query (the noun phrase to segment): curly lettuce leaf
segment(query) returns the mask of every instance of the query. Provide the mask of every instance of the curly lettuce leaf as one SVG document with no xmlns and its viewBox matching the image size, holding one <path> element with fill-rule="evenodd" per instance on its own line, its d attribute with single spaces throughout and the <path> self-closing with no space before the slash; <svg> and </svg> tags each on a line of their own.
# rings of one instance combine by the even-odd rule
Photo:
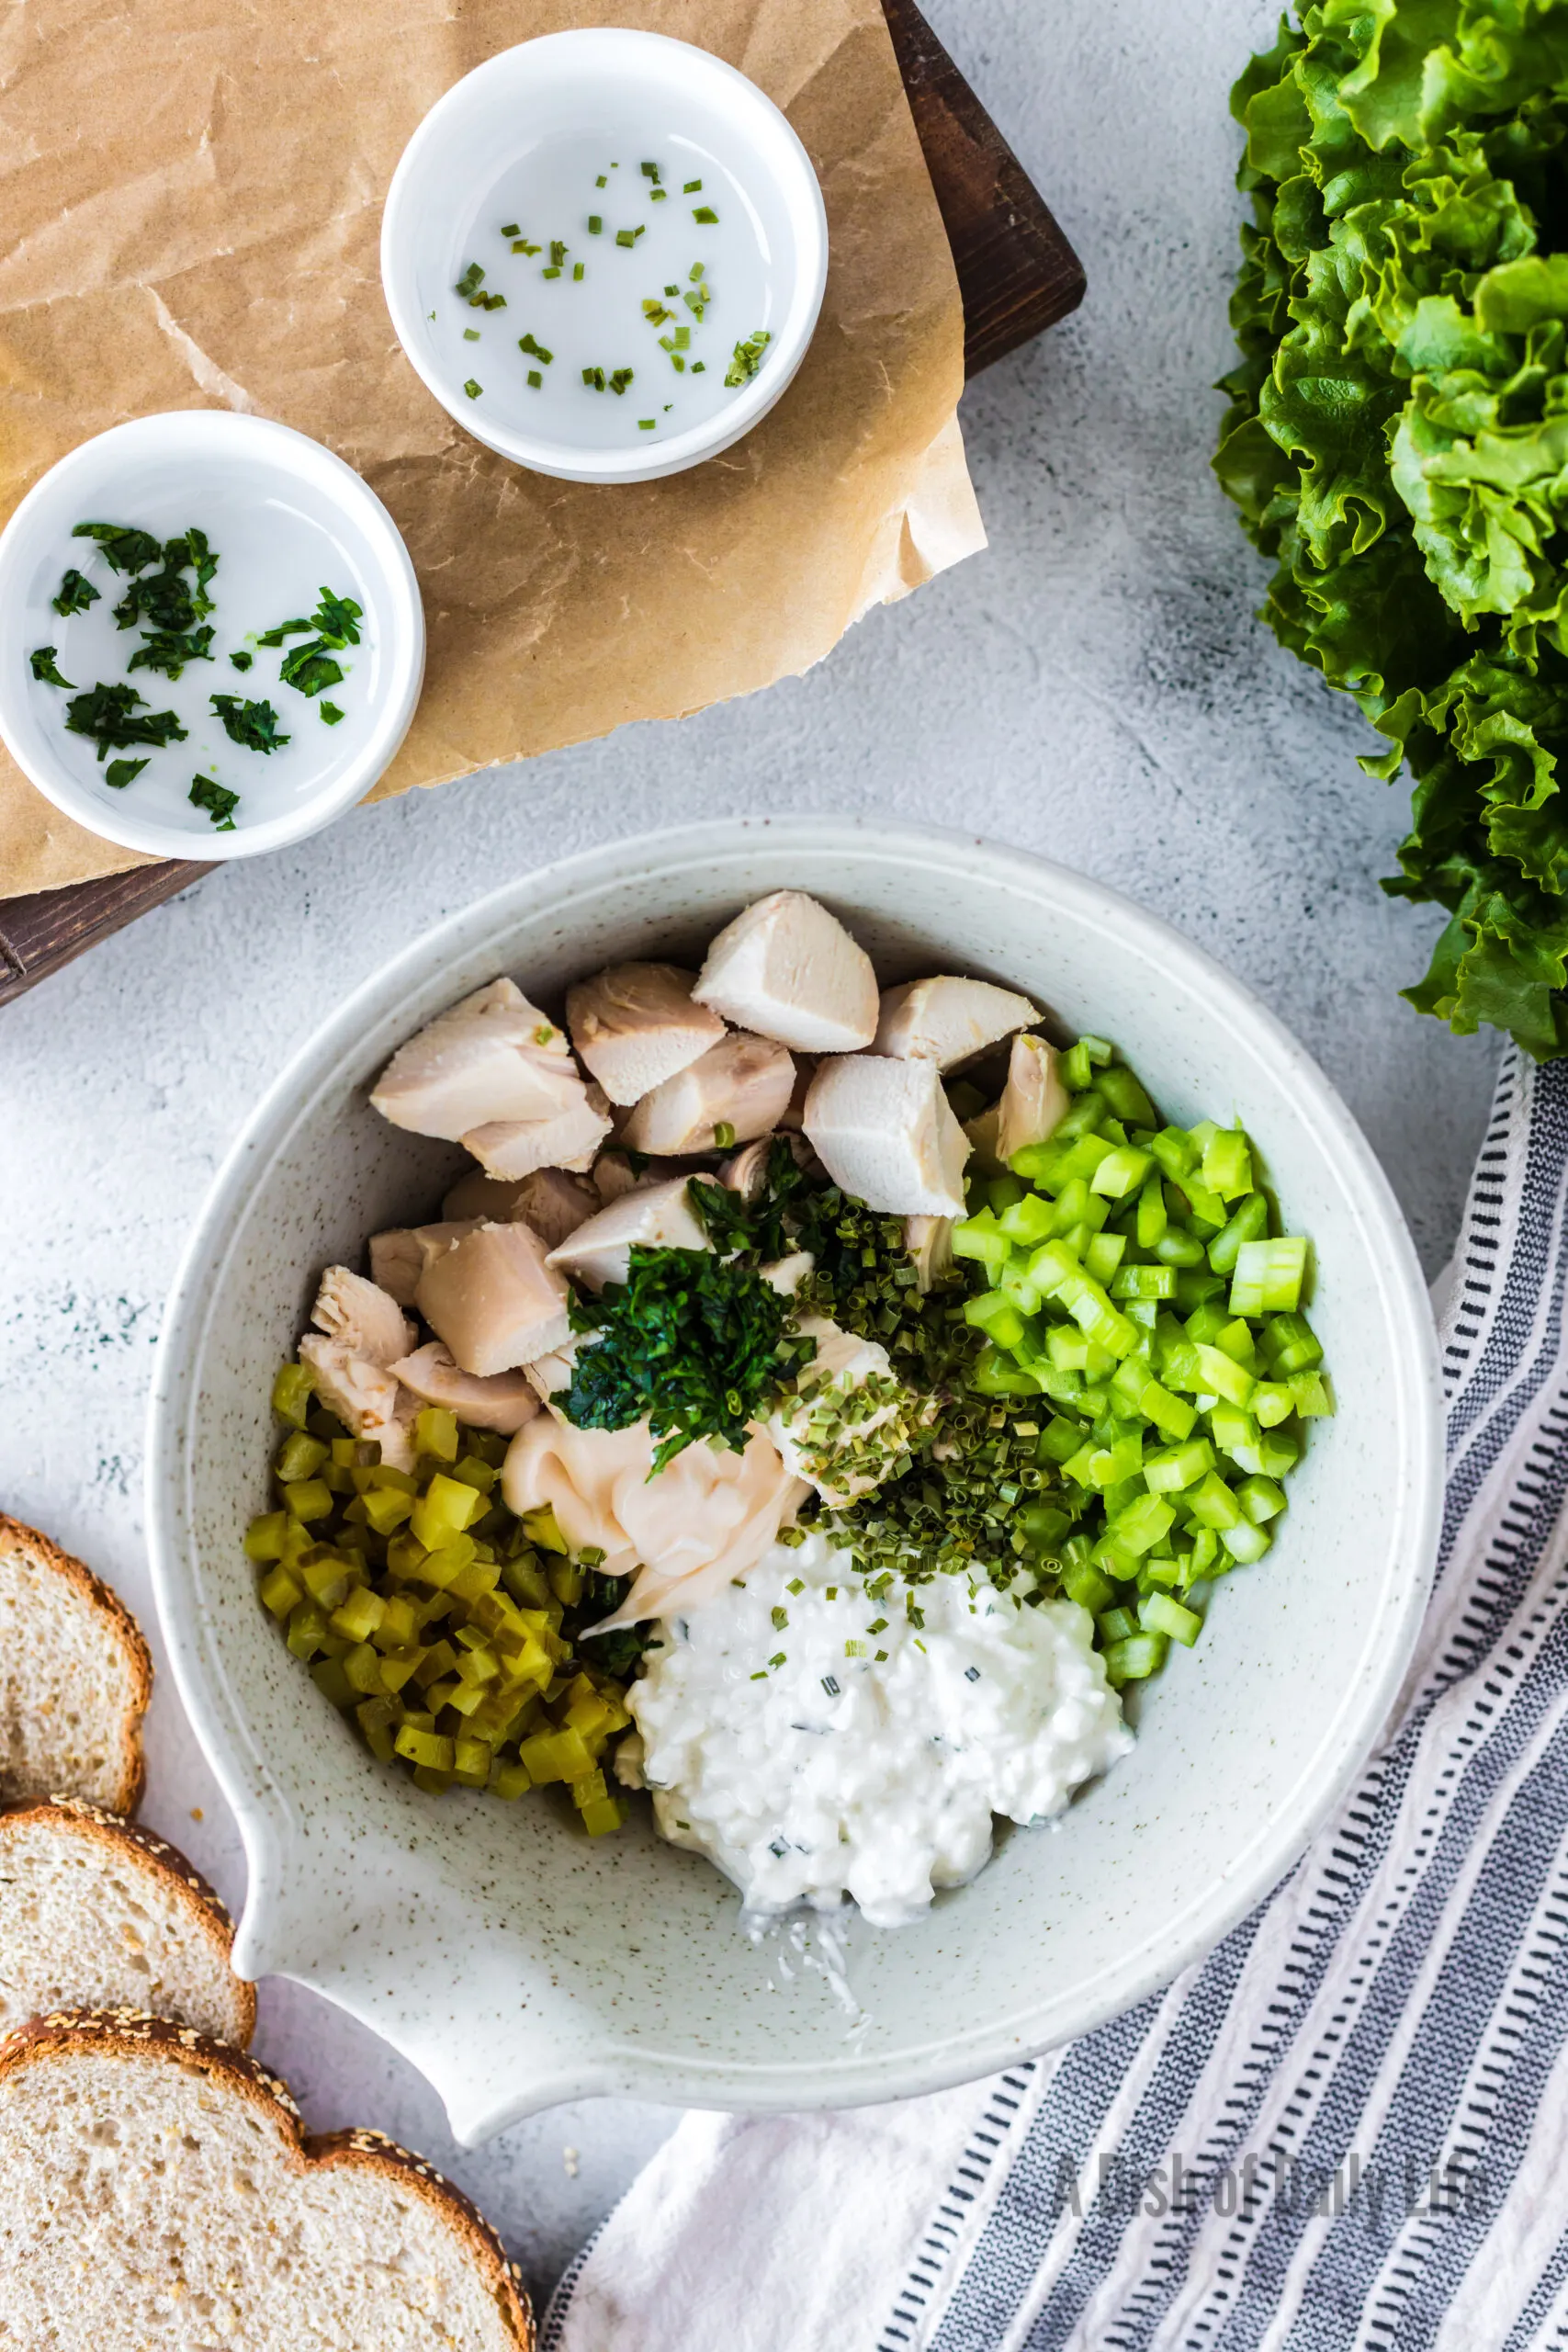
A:
<svg viewBox="0 0 1568 2352">
<path fill-rule="evenodd" d="M 1388 747 L 1361 764 L 1384 779 L 1408 774 L 1413 818 L 1391 894 L 1443 905 L 1450 920 L 1412 1002 L 1464 1033 L 1490 1022 L 1538 1057 L 1568 1051 L 1568 815 L 1560 766 L 1568 744 L 1568 0 L 1321 0 L 1249 63 L 1231 95 L 1247 140 L 1237 184 L 1253 198 L 1230 314 L 1238 347 L 1214 467 L 1249 537 L 1276 565 L 1261 613 L 1284 645 L 1352 696 Z"/>
</svg>

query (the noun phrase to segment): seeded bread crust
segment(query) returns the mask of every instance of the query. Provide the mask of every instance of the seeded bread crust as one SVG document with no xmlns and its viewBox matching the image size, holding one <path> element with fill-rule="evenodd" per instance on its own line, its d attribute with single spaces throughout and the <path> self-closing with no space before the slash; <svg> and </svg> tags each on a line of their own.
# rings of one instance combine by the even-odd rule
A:
<svg viewBox="0 0 1568 2352">
<path fill-rule="evenodd" d="M 153 1673 L 151 1657 L 138 1624 L 111 1589 L 85 1566 L 39 1532 L 0 1512 L 0 1562 L 20 1555 L 59 1576 L 95 1612 L 107 1639 L 123 1652 L 131 1692 L 121 1729 L 118 1777 L 116 1788 L 104 1793 L 113 1799 L 109 1810 L 127 1816 L 135 1811 L 144 1791 L 145 1763 L 141 1742 L 141 1723 L 151 1698 Z"/>
<path fill-rule="evenodd" d="M 28 2022 L 0 2043 L 0 2083 L 27 2067 L 67 2064 L 74 2054 L 88 2048 L 135 2063 L 152 2052 L 241 2099 L 275 2132 L 288 2158 L 298 2167 L 364 2168 L 381 2173 L 431 2207 L 464 2245 L 519 2352 L 537 2352 L 532 2309 L 517 2267 L 509 2263 L 498 2237 L 469 2200 L 424 2160 L 378 2132 L 359 2129 L 307 2138 L 299 2109 L 287 2086 L 244 2052 L 187 2029 L 132 2009 L 59 2011 Z"/>
<path fill-rule="evenodd" d="M 153 1879 L 164 1900 L 177 1905 L 209 1950 L 213 1967 L 231 1988 L 234 2006 L 233 2044 L 247 2048 L 255 2029 L 256 2005 L 254 1984 L 233 1974 L 231 1967 L 232 1923 L 220 1897 L 184 1854 L 146 1829 L 123 1821 L 85 1800 L 58 1795 L 51 1800 L 0 1805 L 0 1855 L 7 1838 L 32 1825 L 40 1825 L 60 1835 L 92 1841 L 129 1861 Z"/>
</svg>

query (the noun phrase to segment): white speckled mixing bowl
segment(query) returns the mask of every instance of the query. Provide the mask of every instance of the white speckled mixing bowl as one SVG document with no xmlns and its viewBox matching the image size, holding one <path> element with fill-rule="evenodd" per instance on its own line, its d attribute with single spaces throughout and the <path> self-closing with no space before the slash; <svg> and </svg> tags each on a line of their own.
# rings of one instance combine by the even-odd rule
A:
<svg viewBox="0 0 1568 2352">
<path fill-rule="evenodd" d="M 243 1828 L 252 1876 L 235 1957 L 243 1973 L 292 1975 L 341 2003 L 398 2046 L 438 2087 L 458 2137 L 475 2143 L 538 2106 L 595 2092 L 734 2109 L 792 2109 L 901 2097 L 981 2075 L 1119 2012 L 1213 1944 L 1288 1869 L 1365 1757 L 1397 1688 L 1427 1588 L 1438 1523 L 1439 1444 L 1433 1330 L 1416 1262 L 1387 1182 L 1345 1109 L 1305 1054 L 1241 986 L 1161 922 L 1091 882 L 1012 850 L 893 823 L 808 817 L 710 823 L 603 849 L 514 882 L 414 944 L 333 1013 L 255 1112 L 214 1185 L 169 1304 L 151 1415 L 149 1520 L 159 1606 L 183 1699 Z M 288 1654 L 257 1602 L 241 1537 L 267 1492 L 269 1380 L 300 1329 L 322 1263 L 357 1256 L 369 1231 L 431 1214 L 457 1153 L 390 1129 L 368 1109 L 367 1086 L 397 1044 L 442 1008 L 502 970 L 553 1007 L 569 978 L 621 956 L 675 953 L 689 960 L 746 900 L 786 884 L 818 893 L 849 922 L 891 978 L 934 967 L 988 975 L 1027 989 L 1067 1024 L 1116 1037 L 1174 1118 L 1235 1114 L 1252 1133 L 1292 1227 L 1315 1237 L 1320 1272 L 1313 1311 L 1337 1385 L 1338 1418 L 1315 1426 L 1274 1552 L 1217 1590 L 1206 1634 L 1141 1700 L 1138 1748 L 1051 1830 L 1010 1833 L 989 1869 L 907 1930 L 850 1929 L 849 1976 L 866 2019 L 853 2038 L 820 1973 L 781 1974 L 737 1929 L 738 1896 L 704 1860 L 660 1845 L 644 1825 L 590 1844 L 542 1801 L 513 1806 L 457 1792 L 435 1802 L 371 1759 Z"/>
</svg>

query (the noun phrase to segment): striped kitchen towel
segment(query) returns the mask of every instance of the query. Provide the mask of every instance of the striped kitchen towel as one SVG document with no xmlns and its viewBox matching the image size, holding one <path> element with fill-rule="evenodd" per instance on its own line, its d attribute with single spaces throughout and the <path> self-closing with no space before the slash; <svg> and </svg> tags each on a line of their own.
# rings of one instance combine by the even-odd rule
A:
<svg viewBox="0 0 1568 2352">
<path fill-rule="evenodd" d="M 1564 1328 L 1568 1187 L 1568 1062 L 1538 1068 L 1506 1056 L 1441 1316 L 1448 1413 L 1447 1507 L 1434 1596 L 1407 1681 L 1380 1747 L 1338 1814 L 1269 1899 L 1170 1988 L 1077 2042 L 969 2089 L 860 2113 L 774 2120 L 688 2116 L 563 2281 L 544 2332 L 548 2352 L 1541 2352 L 1568 2346 L 1568 1344 Z"/>
</svg>

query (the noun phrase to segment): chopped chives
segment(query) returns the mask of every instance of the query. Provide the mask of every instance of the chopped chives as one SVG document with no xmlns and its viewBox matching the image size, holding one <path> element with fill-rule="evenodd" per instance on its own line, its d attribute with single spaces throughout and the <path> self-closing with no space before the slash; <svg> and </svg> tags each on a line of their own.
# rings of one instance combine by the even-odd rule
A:
<svg viewBox="0 0 1568 2352">
<path fill-rule="evenodd" d="M 693 363 L 691 373 L 705 372 L 705 362 L 698 360 Z"/>
<path fill-rule="evenodd" d="M 699 262 L 692 266 L 689 272 L 689 278 L 694 283 L 701 280 L 705 273 L 705 266 Z"/>
<path fill-rule="evenodd" d="M 477 293 L 485 277 L 485 271 L 481 266 L 470 260 L 458 280 L 455 282 L 454 290 L 465 300 L 471 300 Z"/>
<path fill-rule="evenodd" d="M 512 239 L 520 236 L 521 232 L 520 224 L 515 222 L 509 224 L 503 224 L 499 232 L 503 238 Z"/>
<path fill-rule="evenodd" d="M 557 279 L 562 275 L 561 268 L 558 266 L 551 266 L 544 268 L 541 272 L 541 277 L 546 279 Z"/>
<path fill-rule="evenodd" d="M 635 229 L 616 231 L 615 242 L 618 245 L 628 249 L 634 246 L 637 241 L 644 232 L 644 224 L 638 224 Z"/>
<path fill-rule="evenodd" d="M 471 378 L 466 380 L 463 388 L 468 397 L 474 399 L 480 395 L 482 388 L 476 380 Z"/>
<path fill-rule="evenodd" d="M 525 238 L 518 238 L 512 245 L 513 253 L 531 256 L 543 250 L 539 243 L 529 241 Z"/>
<path fill-rule="evenodd" d="M 634 370 L 628 368 L 622 368 L 614 371 L 610 379 L 610 390 L 617 395 L 623 394 L 634 379 Z"/>
<path fill-rule="evenodd" d="M 602 174 L 596 176 L 595 186 L 602 188 L 607 187 L 607 175 Z"/>
<path fill-rule="evenodd" d="M 638 420 L 638 429 L 647 431 L 656 429 L 656 420 L 652 418 Z"/>
<path fill-rule="evenodd" d="M 660 187 L 655 187 L 650 192 L 650 201 L 662 201 L 667 199 L 668 191 Z"/>
<path fill-rule="evenodd" d="M 699 178 L 683 184 L 682 193 L 687 194 L 703 192 L 703 181 Z"/>
<path fill-rule="evenodd" d="M 602 367 L 586 366 L 581 372 L 581 379 L 584 384 L 590 388 L 602 391 L 605 389 L 605 374 Z"/>
<path fill-rule="evenodd" d="M 585 273 L 585 264 L 579 262 L 573 266 L 572 275 L 574 282 L 582 282 Z"/>
<path fill-rule="evenodd" d="M 550 264 L 558 268 L 563 266 L 568 249 L 564 242 L 553 239 L 550 243 Z"/>
<path fill-rule="evenodd" d="M 663 290 L 664 295 L 668 297 L 677 295 L 680 291 L 679 285 L 671 283 L 664 286 Z"/>
<path fill-rule="evenodd" d="M 465 340 L 480 340 L 480 334 L 479 330 L 468 328 L 463 331 L 463 336 Z"/>
<path fill-rule="evenodd" d="M 717 225 L 718 218 L 716 212 L 711 206 L 705 206 L 694 209 L 692 216 L 695 222 L 705 225 Z"/>
<path fill-rule="evenodd" d="M 532 333 L 528 331 L 519 340 L 519 349 L 538 359 L 542 365 L 550 365 L 553 360 L 553 353 L 537 343 Z"/>
<path fill-rule="evenodd" d="M 587 227 L 590 233 L 596 235 L 602 233 L 604 224 L 603 216 L 596 214 L 591 214 L 588 218 Z"/>
<path fill-rule="evenodd" d="M 682 351 L 690 347 L 691 330 L 684 326 L 677 326 L 674 336 L 674 347 Z"/>
</svg>

